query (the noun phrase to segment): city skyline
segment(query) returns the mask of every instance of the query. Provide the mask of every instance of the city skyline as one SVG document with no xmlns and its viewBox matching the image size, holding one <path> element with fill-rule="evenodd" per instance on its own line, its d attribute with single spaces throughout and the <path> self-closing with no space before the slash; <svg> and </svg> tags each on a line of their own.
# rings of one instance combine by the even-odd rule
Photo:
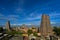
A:
<svg viewBox="0 0 60 40">
<path fill-rule="evenodd" d="M 51 24 L 55 25 L 53 24 L 58 25 L 60 24 L 60 1 L 58 0 L 0 0 L 0 25 L 3 24 L 7 23 L 6 22 L 6 20 L 10 20 L 11 25 L 12 24 L 17 24 L 15 25 L 21 24 L 25 24 L 29 25 L 34 24 L 35 25 L 36 23 L 36 25 L 40 24 L 41 20 L 41 16 L 42 14 L 46 14 L 50 16 L 50 18 Z"/>
</svg>

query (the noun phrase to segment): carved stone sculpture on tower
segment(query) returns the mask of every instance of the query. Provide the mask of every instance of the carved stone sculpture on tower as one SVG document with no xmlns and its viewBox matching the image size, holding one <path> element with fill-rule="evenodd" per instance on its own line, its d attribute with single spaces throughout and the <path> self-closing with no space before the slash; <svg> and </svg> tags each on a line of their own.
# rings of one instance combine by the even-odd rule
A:
<svg viewBox="0 0 60 40">
<path fill-rule="evenodd" d="M 10 29 L 10 21 L 7 21 L 6 24 L 6 30 L 9 31 L 10 31 L 11 27 Z"/>
<path fill-rule="evenodd" d="M 41 21 L 40 30 L 41 35 L 46 36 L 48 35 L 52 35 L 52 28 L 50 24 L 50 20 L 48 15 L 44 14 L 43 13 Z"/>
</svg>

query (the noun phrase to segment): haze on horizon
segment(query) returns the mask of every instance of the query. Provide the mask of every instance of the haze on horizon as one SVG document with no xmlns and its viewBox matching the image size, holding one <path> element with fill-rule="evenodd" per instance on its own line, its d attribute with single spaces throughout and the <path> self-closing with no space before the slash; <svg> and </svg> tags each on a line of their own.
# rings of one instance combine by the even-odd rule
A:
<svg viewBox="0 0 60 40">
<path fill-rule="evenodd" d="M 56 25 L 60 25 L 60 0 L 0 0 L 0 25 L 4 25 L 8 19 L 9 21 L 10 19 L 11 24 L 17 24 L 15 25 L 21 24 L 25 24 L 29 25 L 32 24 L 36 25 L 40 25 L 41 17 L 42 14 L 46 14 L 50 16 L 50 18 L 51 24 Z"/>
</svg>

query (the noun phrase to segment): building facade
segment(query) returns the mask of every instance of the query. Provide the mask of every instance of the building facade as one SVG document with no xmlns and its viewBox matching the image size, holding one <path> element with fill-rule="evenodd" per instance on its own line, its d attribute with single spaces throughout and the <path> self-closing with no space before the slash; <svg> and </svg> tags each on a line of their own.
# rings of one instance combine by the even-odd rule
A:
<svg viewBox="0 0 60 40">
<path fill-rule="evenodd" d="M 52 35 L 52 28 L 50 23 L 50 19 L 48 15 L 44 14 L 42 16 L 40 28 L 40 32 L 42 36 L 45 36 Z"/>
<path fill-rule="evenodd" d="M 6 30 L 9 31 L 10 31 L 11 27 L 10 29 L 10 21 L 7 21 L 6 24 Z"/>
</svg>

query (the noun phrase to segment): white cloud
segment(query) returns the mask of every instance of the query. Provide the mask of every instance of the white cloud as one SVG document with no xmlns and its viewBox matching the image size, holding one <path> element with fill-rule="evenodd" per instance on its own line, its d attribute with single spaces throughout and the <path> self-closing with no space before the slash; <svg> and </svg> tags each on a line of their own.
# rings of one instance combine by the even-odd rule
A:
<svg viewBox="0 0 60 40">
<path fill-rule="evenodd" d="M 56 24 L 56 22 L 51 22 L 51 24 Z"/>
<path fill-rule="evenodd" d="M 31 13 L 25 18 L 22 20 L 32 20 L 41 19 L 41 14 L 37 14 L 33 12 Z"/>
<path fill-rule="evenodd" d="M 54 16 L 52 17 L 59 16 L 60 16 L 60 13 L 54 12 L 50 13 L 49 12 L 49 16 Z"/>
<path fill-rule="evenodd" d="M 14 21 L 15 20 L 16 22 L 17 18 L 19 18 L 19 15 L 10 15 L 6 16 L 0 13 L 0 20 L 13 20 Z"/>
<path fill-rule="evenodd" d="M 20 7 L 16 9 L 17 12 L 22 11 L 22 9 Z"/>
<path fill-rule="evenodd" d="M 18 14 L 24 13 L 25 9 L 20 8 L 22 7 L 17 7 L 19 8 L 16 8 L 15 13 L 20 13 Z"/>
<path fill-rule="evenodd" d="M 9 15 L 7 16 L 13 18 L 13 17 L 17 18 L 21 16 L 18 15 Z"/>
<path fill-rule="evenodd" d="M 32 13 L 28 16 L 32 16 L 31 17 L 35 15 L 36 14 Z"/>
<path fill-rule="evenodd" d="M 8 20 L 17 21 L 19 17 L 20 19 L 20 16 L 18 15 L 8 15 L 7 18 Z"/>
<path fill-rule="evenodd" d="M 21 24 L 10 24 L 13 25 L 23 25 Z"/>
<path fill-rule="evenodd" d="M 1 13 L 0 12 L 0 17 L 4 17 L 5 16 Z"/>
<path fill-rule="evenodd" d="M 39 15 L 32 17 L 28 17 L 23 20 L 32 20 L 41 19 L 41 15 Z"/>
<path fill-rule="evenodd" d="M 14 18 L 8 18 L 8 20 L 12 21 L 10 20 L 15 21 L 18 19 Z"/>
<path fill-rule="evenodd" d="M 10 15 L 6 16 L 0 13 L 0 20 L 17 20 L 15 19 L 20 16 L 17 15 Z"/>
<path fill-rule="evenodd" d="M 1 8 L 4 10 L 6 8 Z"/>
<path fill-rule="evenodd" d="M 1 12 L 0 15 L 0 20 L 6 20 L 5 14 L 4 16 Z"/>
<path fill-rule="evenodd" d="M 23 22 L 22 24 L 10 24 L 13 25 L 23 25 Z M 29 23 L 28 23 L 24 23 L 26 25 L 33 25 Z"/>
</svg>

